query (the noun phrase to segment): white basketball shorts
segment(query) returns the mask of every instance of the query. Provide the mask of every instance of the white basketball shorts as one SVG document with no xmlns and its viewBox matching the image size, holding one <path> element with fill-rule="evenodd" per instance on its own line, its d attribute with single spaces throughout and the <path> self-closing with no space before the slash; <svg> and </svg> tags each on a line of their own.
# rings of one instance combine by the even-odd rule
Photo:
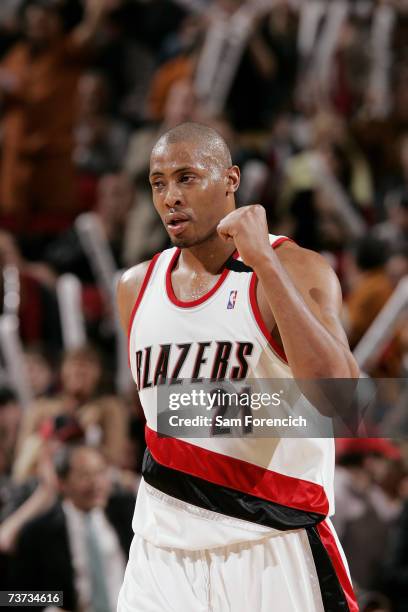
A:
<svg viewBox="0 0 408 612">
<path fill-rule="evenodd" d="M 259 540 L 199 551 L 187 551 L 158 547 L 136 534 L 132 543 L 129 560 L 118 603 L 118 612 L 325 612 L 314 560 L 306 531 L 301 529 L 271 535 Z"/>
</svg>

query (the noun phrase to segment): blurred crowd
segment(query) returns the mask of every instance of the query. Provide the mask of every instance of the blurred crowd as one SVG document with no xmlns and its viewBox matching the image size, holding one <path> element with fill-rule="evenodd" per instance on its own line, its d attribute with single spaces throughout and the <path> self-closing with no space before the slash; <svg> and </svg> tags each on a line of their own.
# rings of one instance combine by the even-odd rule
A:
<svg viewBox="0 0 408 612">
<path fill-rule="evenodd" d="M 402 0 L 26 0 L 0 0 L 0 398 L 0 584 L 28 589 L 65 590 L 65 610 L 113 612 L 130 544 L 132 515 L 144 451 L 143 418 L 135 387 L 129 381 L 114 309 L 114 276 L 122 269 L 142 261 L 169 245 L 167 235 L 152 206 L 148 180 L 149 152 L 160 134 L 183 121 L 198 121 L 216 128 L 226 140 L 243 175 L 237 204 L 263 203 L 272 233 L 289 235 L 300 245 L 323 253 L 338 274 L 344 294 L 343 323 L 352 349 L 360 350 L 370 326 L 392 301 L 394 314 L 388 323 L 386 340 L 364 360 L 364 371 L 375 378 L 408 379 L 407 268 L 408 264 L 408 4 Z M 408 449 L 402 438 L 408 433 L 407 402 L 392 396 L 392 385 L 387 387 L 386 407 L 400 402 L 398 426 L 391 430 L 395 439 L 338 440 L 335 524 L 344 547 L 363 612 L 401 612 L 408 609 Z M 406 382 L 401 395 L 408 398 Z"/>
</svg>

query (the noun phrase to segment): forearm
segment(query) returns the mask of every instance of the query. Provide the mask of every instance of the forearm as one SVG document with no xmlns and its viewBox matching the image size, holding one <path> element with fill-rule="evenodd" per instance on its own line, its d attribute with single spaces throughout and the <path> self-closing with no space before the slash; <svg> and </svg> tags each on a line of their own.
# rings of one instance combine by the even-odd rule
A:
<svg viewBox="0 0 408 612">
<path fill-rule="evenodd" d="M 288 362 L 296 378 L 303 379 L 330 378 L 347 378 L 357 376 L 355 363 L 348 346 L 344 345 L 327 330 L 310 309 L 297 289 L 282 264 L 276 259 L 265 258 L 255 269 L 258 278 L 275 319 L 284 347 Z"/>
<path fill-rule="evenodd" d="M 74 42 L 78 47 L 86 47 L 94 43 L 102 25 L 103 25 L 106 13 L 103 2 L 102 0 L 98 3 L 94 3 L 89 5 L 85 13 L 84 19 L 82 21 L 75 29 L 72 34 Z"/>
<path fill-rule="evenodd" d="M 34 492 L 18 509 L 5 519 L 0 528 L 0 550 L 4 553 L 10 553 L 13 549 L 19 534 L 23 526 L 31 519 L 48 509 L 56 499 L 56 493 L 44 485 L 40 484 Z"/>
</svg>

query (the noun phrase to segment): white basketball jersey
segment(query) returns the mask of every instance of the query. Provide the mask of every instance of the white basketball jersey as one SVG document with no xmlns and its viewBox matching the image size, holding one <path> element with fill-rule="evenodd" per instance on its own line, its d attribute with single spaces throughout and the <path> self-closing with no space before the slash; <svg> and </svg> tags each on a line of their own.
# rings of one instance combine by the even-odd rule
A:
<svg viewBox="0 0 408 612">
<path fill-rule="evenodd" d="M 157 433 L 157 403 L 158 389 L 163 382 L 185 379 L 238 380 L 244 378 L 261 380 L 294 378 L 281 348 L 275 345 L 263 320 L 256 301 L 256 275 L 242 261 L 237 254 L 230 260 L 212 289 L 199 299 L 187 302 L 180 301 L 173 291 L 171 274 L 181 253 L 179 248 L 171 248 L 155 256 L 149 267 L 132 314 L 129 330 L 129 360 L 146 418 L 147 454 L 144 467 L 144 478 L 139 492 L 133 526 L 138 533 L 158 545 L 185 548 L 207 548 L 260 537 L 272 529 L 288 529 L 318 522 L 333 512 L 334 442 L 329 438 L 264 438 L 211 436 L 199 438 L 160 437 Z M 288 238 L 270 235 L 271 245 L 275 248 Z"/>
</svg>

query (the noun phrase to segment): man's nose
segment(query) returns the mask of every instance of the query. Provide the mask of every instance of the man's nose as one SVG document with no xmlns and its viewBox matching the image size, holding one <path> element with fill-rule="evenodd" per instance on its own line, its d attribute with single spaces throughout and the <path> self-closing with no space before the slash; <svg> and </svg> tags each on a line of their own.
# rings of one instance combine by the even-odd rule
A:
<svg viewBox="0 0 408 612">
<path fill-rule="evenodd" d="M 164 202 L 165 206 L 169 208 L 173 208 L 182 204 L 182 198 L 180 190 L 177 185 L 178 184 L 173 183 L 169 183 L 168 187 L 165 194 Z"/>
</svg>

